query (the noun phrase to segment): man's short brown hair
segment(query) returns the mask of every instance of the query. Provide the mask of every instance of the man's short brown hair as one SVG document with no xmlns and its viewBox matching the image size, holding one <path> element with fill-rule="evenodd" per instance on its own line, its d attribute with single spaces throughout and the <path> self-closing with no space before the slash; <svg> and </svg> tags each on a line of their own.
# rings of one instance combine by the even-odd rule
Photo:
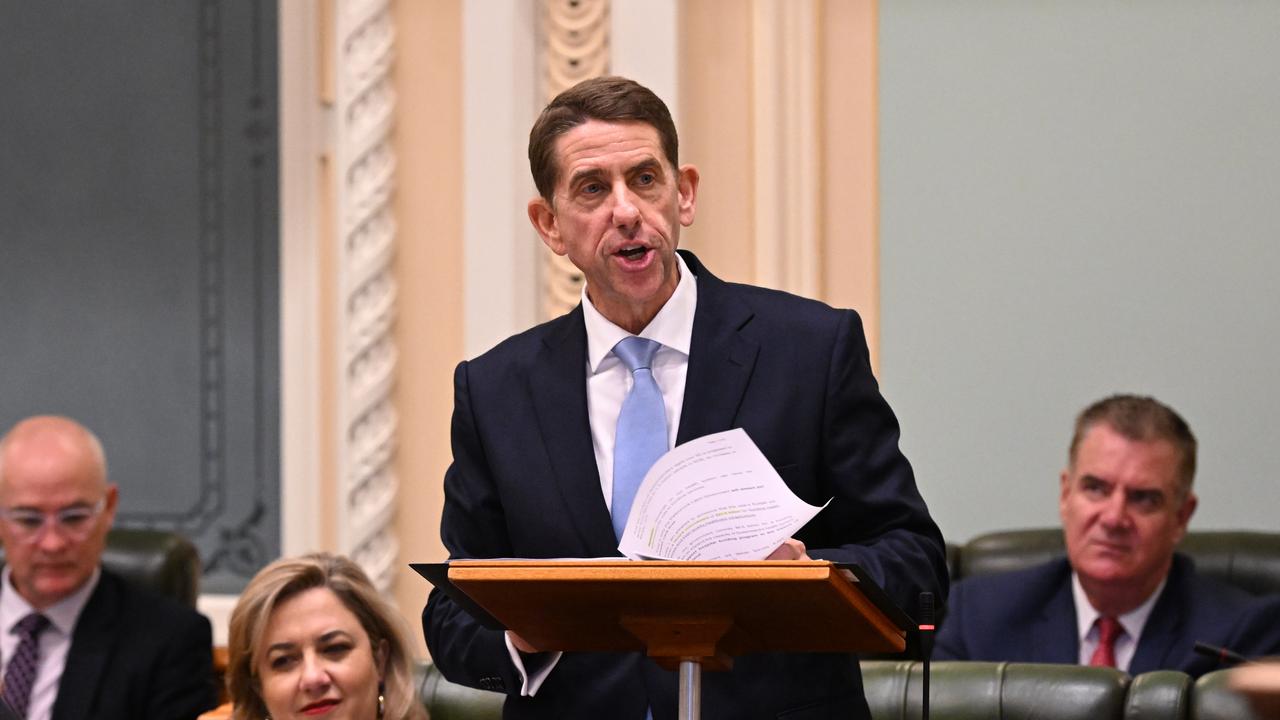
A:
<svg viewBox="0 0 1280 720">
<path fill-rule="evenodd" d="M 1069 465 L 1074 468 L 1078 448 L 1085 434 L 1093 427 L 1102 424 L 1129 440 L 1137 442 L 1167 441 L 1177 449 L 1181 457 L 1179 465 L 1179 491 L 1184 498 L 1190 491 L 1197 464 L 1197 442 L 1187 423 L 1176 411 L 1151 397 L 1125 394 L 1117 394 L 1098 401 L 1085 408 L 1076 419 L 1075 428 L 1069 451 Z"/>
<path fill-rule="evenodd" d="M 556 96 L 544 109 L 530 132 L 528 153 L 531 171 L 538 192 L 549 203 L 553 203 L 553 195 L 559 172 L 554 154 L 557 138 L 573 128 L 590 120 L 610 122 L 638 122 L 650 125 L 657 131 L 663 151 L 673 168 L 678 168 L 678 136 L 670 113 L 664 102 L 649 89 L 630 79 L 614 76 L 603 76 L 582 81 Z"/>
</svg>

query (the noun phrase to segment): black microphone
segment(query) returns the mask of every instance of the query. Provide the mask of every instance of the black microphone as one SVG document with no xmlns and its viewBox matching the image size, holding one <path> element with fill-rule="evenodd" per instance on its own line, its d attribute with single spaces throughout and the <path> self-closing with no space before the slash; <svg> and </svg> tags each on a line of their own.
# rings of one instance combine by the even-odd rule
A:
<svg viewBox="0 0 1280 720">
<path fill-rule="evenodd" d="M 928 720 L 930 691 L 929 687 L 930 675 L 930 660 L 933 644 L 935 627 L 934 622 L 934 597 L 932 592 L 922 592 L 919 597 L 920 612 L 919 616 L 918 633 L 922 663 L 922 711 L 921 720 Z"/>
<path fill-rule="evenodd" d="M 1218 663 L 1224 665 L 1253 664 L 1253 661 L 1229 649 L 1198 641 L 1194 645 L 1194 651 L 1201 655 L 1215 659 Z"/>
</svg>

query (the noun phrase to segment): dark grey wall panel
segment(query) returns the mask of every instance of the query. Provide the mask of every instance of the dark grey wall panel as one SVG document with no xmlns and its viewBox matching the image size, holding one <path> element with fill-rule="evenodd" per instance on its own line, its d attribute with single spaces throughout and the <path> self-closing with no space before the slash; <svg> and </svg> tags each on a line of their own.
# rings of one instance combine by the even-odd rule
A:
<svg viewBox="0 0 1280 720">
<path fill-rule="evenodd" d="M 279 445 L 277 76 L 275 3 L 244 2 L 75 2 L 0 2 L 0 354 L 0 424 L 6 427 L 27 414 L 53 412 L 77 417 L 96 431 L 106 446 L 112 479 L 122 487 L 118 524 L 176 529 L 193 537 L 207 566 L 203 590 L 236 592 L 260 565 L 279 555 Z"/>
</svg>

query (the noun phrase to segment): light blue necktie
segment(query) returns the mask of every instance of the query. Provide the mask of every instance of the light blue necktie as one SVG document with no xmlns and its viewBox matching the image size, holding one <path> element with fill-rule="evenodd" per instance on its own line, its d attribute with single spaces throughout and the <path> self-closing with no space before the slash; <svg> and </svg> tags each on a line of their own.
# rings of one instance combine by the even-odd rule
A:
<svg viewBox="0 0 1280 720">
<path fill-rule="evenodd" d="M 655 341 L 633 336 L 621 340 L 612 350 L 632 374 L 634 383 L 621 408 L 616 428 L 611 509 L 612 522 L 616 537 L 621 540 L 628 516 L 637 491 L 646 473 L 658 458 L 667 451 L 668 433 L 665 409 L 662 396 L 651 370 L 652 360 L 661 345 Z"/>
</svg>

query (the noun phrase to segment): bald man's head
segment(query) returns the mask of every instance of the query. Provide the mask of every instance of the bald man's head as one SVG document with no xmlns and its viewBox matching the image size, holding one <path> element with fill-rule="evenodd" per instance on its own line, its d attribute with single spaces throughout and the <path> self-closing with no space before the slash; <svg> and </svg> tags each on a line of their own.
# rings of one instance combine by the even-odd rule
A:
<svg viewBox="0 0 1280 720">
<path fill-rule="evenodd" d="M 18 454 L 29 453 L 50 458 L 57 457 L 78 457 L 92 469 L 95 476 L 104 486 L 107 481 L 107 466 L 104 452 L 100 441 L 89 429 L 72 419 L 60 416 L 47 415 L 27 418 L 14 425 L 0 440 L 0 490 L 4 485 L 6 459 L 12 446 Z"/>
<path fill-rule="evenodd" d="M 17 423 L 0 441 L 0 540 L 5 548 L 12 585 L 35 609 L 43 609 L 75 592 L 90 578 L 100 561 L 107 533 L 113 521 L 118 498 L 117 488 L 107 482 L 106 462 L 100 441 L 87 428 L 72 419 L 56 416 L 36 416 Z"/>
</svg>

